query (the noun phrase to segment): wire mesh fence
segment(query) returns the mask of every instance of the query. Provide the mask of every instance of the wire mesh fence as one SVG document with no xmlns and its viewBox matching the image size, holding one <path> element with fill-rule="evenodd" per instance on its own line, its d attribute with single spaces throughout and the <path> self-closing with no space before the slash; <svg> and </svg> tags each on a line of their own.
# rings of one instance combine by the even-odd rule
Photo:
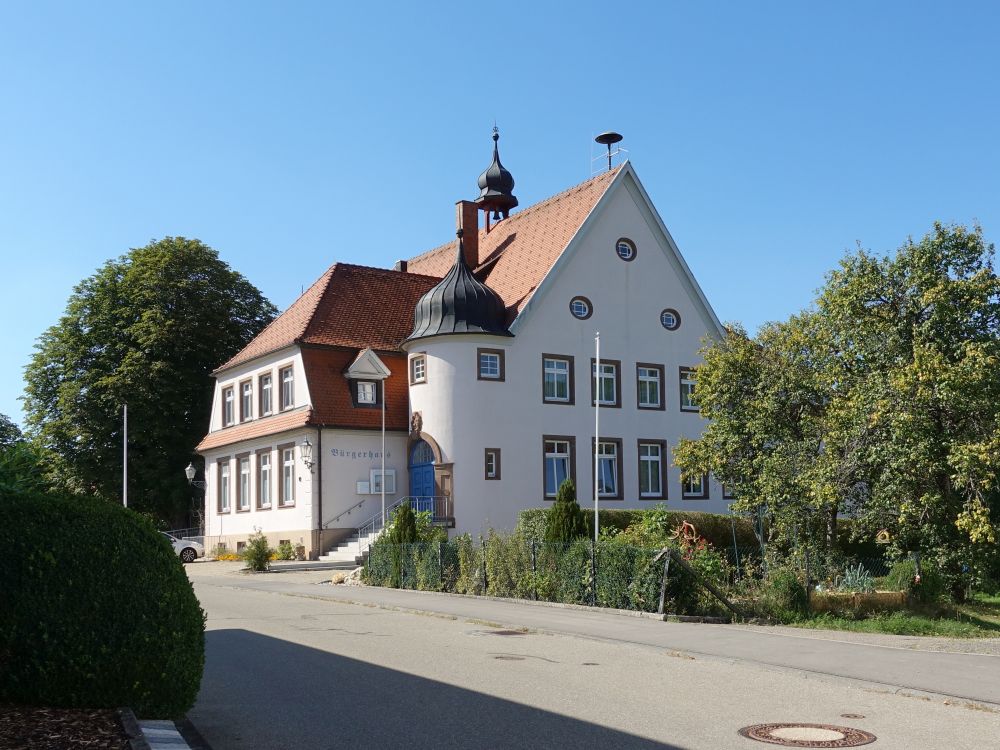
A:
<svg viewBox="0 0 1000 750">
<path fill-rule="evenodd" d="M 727 548 L 700 558 L 691 554 L 689 563 L 670 564 L 663 549 L 584 539 L 567 544 L 536 543 L 517 535 L 508 536 L 494 535 L 475 545 L 468 536 L 442 542 L 393 545 L 381 541 L 372 546 L 363 577 L 372 585 L 576 604 L 646 612 L 662 612 L 686 615 L 727 615 L 728 606 L 718 594 L 754 608 L 753 597 L 760 597 L 768 569 L 768 551 L 758 546 Z M 835 590 L 856 579 L 858 565 L 873 579 L 887 575 L 892 564 L 880 557 L 810 557 L 800 549 L 798 554 L 783 557 L 782 570 L 798 569 L 800 582 L 821 583 L 823 588 Z"/>
<path fill-rule="evenodd" d="M 467 538 L 445 542 L 396 545 L 377 543 L 372 547 L 365 569 L 365 578 L 371 585 L 586 605 L 647 612 L 663 611 L 684 614 L 723 614 L 722 608 L 704 589 L 693 573 L 678 565 L 668 566 L 663 550 L 604 542 L 594 543 L 586 539 L 567 544 L 534 543 L 518 537 L 495 536 L 476 546 Z"/>
</svg>

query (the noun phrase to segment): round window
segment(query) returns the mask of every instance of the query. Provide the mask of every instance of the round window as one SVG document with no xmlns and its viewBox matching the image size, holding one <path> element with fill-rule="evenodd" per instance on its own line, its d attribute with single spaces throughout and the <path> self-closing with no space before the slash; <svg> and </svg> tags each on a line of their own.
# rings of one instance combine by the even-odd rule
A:
<svg viewBox="0 0 1000 750">
<path fill-rule="evenodd" d="M 672 331 L 678 329 L 681 323 L 680 315 L 676 310 L 669 308 L 662 310 L 660 317 L 660 322 L 665 329 Z"/>
<path fill-rule="evenodd" d="M 588 319 L 592 314 L 592 306 L 590 300 L 582 296 L 577 296 L 572 299 L 570 303 L 570 309 L 572 314 L 577 318 L 583 320 Z"/>
<path fill-rule="evenodd" d="M 616 244 L 616 253 L 623 261 L 631 261 L 635 259 L 637 253 L 635 245 L 632 241 L 626 238 L 620 238 Z"/>
</svg>

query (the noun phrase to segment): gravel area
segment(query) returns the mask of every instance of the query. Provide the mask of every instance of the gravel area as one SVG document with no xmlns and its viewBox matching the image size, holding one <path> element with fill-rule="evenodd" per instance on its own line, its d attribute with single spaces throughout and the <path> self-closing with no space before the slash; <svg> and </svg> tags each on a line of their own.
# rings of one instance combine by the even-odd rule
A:
<svg viewBox="0 0 1000 750">
<path fill-rule="evenodd" d="M 964 653 L 996 656 L 1000 656 L 1000 638 L 958 638 L 896 635 L 835 630 L 810 629 L 785 626 L 768 626 L 733 624 L 725 627 L 744 629 L 777 635 L 822 640 L 828 640 L 896 648 L 918 651 L 932 651 L 948 653 Z"/>
<path fill-rule="evenodd" d="M 34 750 L 128 750 L 129 742 L 116 711 L 105 709 L 86 710 L 76 709 L 46 708 L 0 705 L 0 748 L 30 748 Z"/>
</svg>

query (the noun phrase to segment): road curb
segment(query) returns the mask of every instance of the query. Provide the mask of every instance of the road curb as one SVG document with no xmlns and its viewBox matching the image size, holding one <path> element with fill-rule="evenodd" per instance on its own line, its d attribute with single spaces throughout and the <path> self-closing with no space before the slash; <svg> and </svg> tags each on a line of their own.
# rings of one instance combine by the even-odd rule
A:
<svg viewBox="0 0 1000 750">
<path fill-rule="evenodd" d="M 131 708 L 118 708 L 119 717 L 129 741 L 130 750 L 191 750 L 190 746 L 182 735 L 173 721 L 165 720 L 138 720 Z"/>
</svg>

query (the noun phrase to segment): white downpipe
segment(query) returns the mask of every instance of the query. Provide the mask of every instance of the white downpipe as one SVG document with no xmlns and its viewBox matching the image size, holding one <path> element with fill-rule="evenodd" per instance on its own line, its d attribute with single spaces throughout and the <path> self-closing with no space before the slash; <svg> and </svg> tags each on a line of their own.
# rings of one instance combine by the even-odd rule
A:
<svg viewBox="0 0 1000 750">
<path fill-rule="evenodd" d="M 600 421 L 601 371 L 600 346 L 600 334 L 598 330 L 595 334 L 595 371 L 594 375 L 595 391 L 595 430 L 594 453 L 594 484 L 593 488 L 594 510 L 594 537 L 595 545 L 598 540 L 599 530 L 599 473 L 600 469 L 599 446 Z"/>
<path fill-rule="evenodd" d="M 385 472 L 386 437 L 385 428 L 386 404 L 386 396 L 385 379 L 381 380 L 382 394 L 381 425 L 381 476 L 380 481 L 381 497 L 382 519 L 382 527 L 384 528 L 386 523 Z"/>
<path fill-rule="evenodd" d="M 123 483 L 122 487 L 123 507 L 128 507 L 128 493 L 127 489 L 128 473 L 128 430 L 127 407 L 127 402 L 123 407 Z"/>
</svg>

